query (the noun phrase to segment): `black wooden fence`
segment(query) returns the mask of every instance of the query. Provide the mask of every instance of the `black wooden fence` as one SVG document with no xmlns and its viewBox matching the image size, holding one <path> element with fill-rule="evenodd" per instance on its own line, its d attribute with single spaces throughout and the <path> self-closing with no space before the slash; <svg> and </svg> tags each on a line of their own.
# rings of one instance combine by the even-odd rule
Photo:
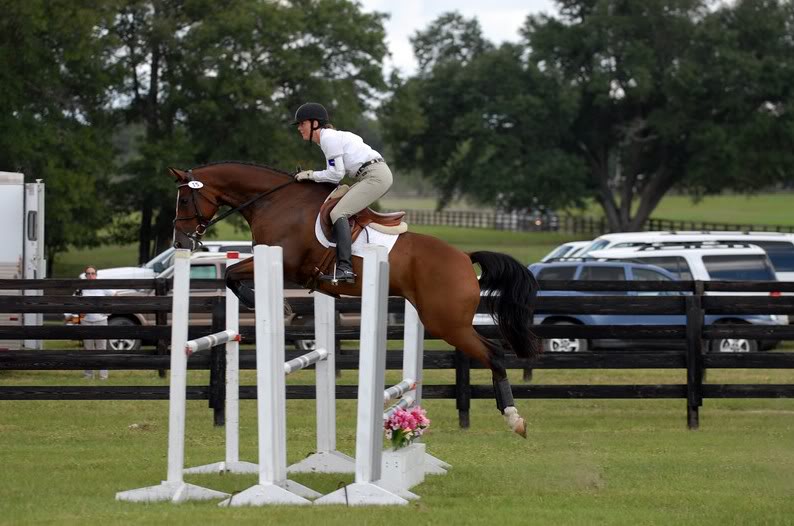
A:
<svg viewBox="0 0 794 526">
<path fill-rule="evenodd" d="M 685 314 L 687 325 L 533 326 L 534 333 L 543 338 L 559 338 L 677 340 L 684 350 L 661 351 L 639 348 L 626 352 L 549 353 L 532 362 L 508 355 L 506 366 L 513 369 L 686 369 L 686 384 L 554 385 L 514 385 L 514 394 L 517 399 L 686 398 L 688 427 L 698 428 L 698 412 L 704 398 L 794 398 L 794 384 L 704 384 L 705 371 L 716 368 L 794 369 L 794 352 L 708 353 L 704 341 L 722 338 L 744 338 L 758 340 L 794 340 L 794 326 L 768 326 L 737 324 L 703 326 L 705 314 L 794 314 L 794 295 L 722 296 L 707 293 L 794 292 L 794 283 L 768 282 L 745 283 L 727 282 L 540 282 L 543 290 L 618 291 L 677 291 L 676 295 L 540 297 L 535 311 L 539 314 Z M 52 350 L 44 351 L 0 351 L 0 370 L 79 370 L 84 369 L 167 370 L 170 358 L 163 352 L 171 327 L 160 323 L 150 327 L 84 327 L 78 326 L 0 327 L 0 339 L 142 338 L 162 341 L 157 350 L 134 353 L 105 353 Z M 162 319 L 172 307 L 168 296 L 136 297 L 46 296 L 0 296 L 0 312 L 65 312 L 156 313 Z M 0 386 L 0 400 L 161 400 L 169 398 L 167 386 Z M 455 369 L 456 384 L 423 386 L 424 398 L 456 399 L 461 427 L 468 427 L 471 399 L 493 398 L 492 385 L 471 385 L 470 370 L 479 367 L 458 351 L 426 351 L 425 369 Z M 188 368 L 211 370 L 209 386 L 188 386 L 188 399 L 208 399 L 219 425 L 223 420 L 225 363 L 220 348 L 194 354 L 188 362 Z M 151 280 L 0 280 L 0 289 L 136 288 L 163 291 L 168 287 Z M 222 298 L 191 298 L 191 312 L 216 312 L 215 328 L 190 326 L 190 339 L 222 328 Z M 343 348 L 336 359 L 338 369 L 357 369 L 357 352 Z M 287 340 L 313 339 L 313 327 L 287 327 Z M 314 386 L 287 386 L 288 398 L 314 398 Z M 337 308 L 341 313 L 361 311 L 359 298 L 337 300 Z M 313 307 L 311 298 L 293 300 L 292 307 L 297 314 L 311 314 Z M 358 340 L 359 328 L 338 326 L 337 337 L 341 340 Z M 356 399 L 356 385 L 339 385 L 336 392 L 340 399 Z M 255 353 L 243 349 L 240 362 L 241 369 L 255 369 Z M 402 352 L 388 351 L 387 369 L 402 368 Z M 254 327 L 241 327 L 244 344 L 256 341 Z M 389 326 L 387 338 L 402 340 L 402 325 Z M 256 398 L 255 386 L 241 386 L 241 399 Z M 403 299 L 391 298 L 389 312 L 402 313 Z M 222 286 L 222 281 L 194 280 L 192 287 Z M 499 337 L 494 326 L 482 326 L 477 329 L 487 337 Z"/>
</svg>

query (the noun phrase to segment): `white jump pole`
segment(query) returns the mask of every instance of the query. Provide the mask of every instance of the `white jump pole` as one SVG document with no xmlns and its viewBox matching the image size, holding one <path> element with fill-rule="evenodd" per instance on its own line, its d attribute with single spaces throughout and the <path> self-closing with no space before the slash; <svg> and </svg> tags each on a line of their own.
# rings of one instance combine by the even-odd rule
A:
<svg viewBox="0 0 794 526">
<path fill-rule="evenodd" d="M 421 405 L 422 399 L 423 364 L 424 342 L 424 326 L 419 318 L 418 313 L 412 304 L 406 300 L 404 314 L 404 344 L 403 377 L 416 379 L 416 388 L 407 394 L 414 399 L 417 405 Z M 425 474 L 446 474 L 451 465 L 431 455 L 426 453 L 424 460 Z"/>
<path fill-rule="evenodd" d="M 282 248 L 257 245 L 254 249 L 255 271 L 257 381 L 259 453 L 259 483 L 222 502 L 220 506 L 256 506 L 272 504 L 310 504 L 306 497 L 316 497 L 320 494 L 295 482 L 286 480 L 286 404 L 283 295 Z"/>
<path fill-rule="evenodd" d="M 181 502 L 189 500 L 208 500 L 228 497 L 228 494 L 194 485 L 185 483 L 183 479 L 186 399 L 187 354 L 186 350 L 189 315 L 190 261 L 191 254 L 189 250 L 180 249 L 176 251 L 174 258 L 174 271 L 171 346 L 169 404 L 168 467 L 167 480 L 158 485 L 116 493 L 116 500 L 135 502 L 151 502 L 164 501 Z"/>
<path fill-rule="evenodd" d="M 315 365 L 316 381 L 316 452 L 288 467 L 288 473 L 305 473 L 309 472 L 330 473 L 355 473 L 355 459 L 336 450 L 336 423 L 335 332 L 335 301 L 333 297 L 315 292 L 314 299 L 316 349 L 328 350 L 327 357 Z"/>
<path fill-rule="evenodd" d="M 358 278 L 362 283 L 362 308 L 357 423 L 355 482 L 343 488 L 316 500 L 314 504 L 371 505 L 407 505 L 408 501 L 374 483 L 381 478 L 384 388 L 389 267 L 386 248 L 367 244 L 364 248 L 364 262 L 363 275 Z"/>
<path fill-rule="evenodd" d="M 244 474 L 259 473 L 259 468 L 257 464 L 239 460 L 239 339 L 229 341 L 225 344 L 226 358 L 226 389 L 225 412 L 225 460 L 184 470 L 185 474 L 206 473 L 226 473 Z M 239 333 L 239 301 L 237 297 L 228 287 L 225 294 L 226 306 L 225 313 L 227 330 Z M 226 255 L 226 269 L 239 261 L 239 252 L 229 251 Z"/>
</svg>

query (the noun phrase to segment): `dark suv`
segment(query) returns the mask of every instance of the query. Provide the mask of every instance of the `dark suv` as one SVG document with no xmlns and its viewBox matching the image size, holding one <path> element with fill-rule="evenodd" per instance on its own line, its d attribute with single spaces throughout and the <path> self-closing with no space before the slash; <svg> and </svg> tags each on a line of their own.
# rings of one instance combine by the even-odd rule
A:
<svg viewBox="0 0 794 526">
<path fill-rule="evenodd" d="M 574 261 L 532 264 L 529 268 L 538 280 L 641 281 L 676 281 L 676 276 L 664 269 L 653 265 L 623 262 L 582 261 Z M 535 315 L 534 324 L 619 325 L 686 325 L 685 315 L 647 315 L 555 314 L 551 315 Z M 671 345 L 681 346 L 683 342 L 667 342 L 656 340 L 594 340 L 562 338 L 543 340 L 544 350 L 548 352 L 579 352 L 598 347 L 611 348 L 664 346 L 670 349 Z M 747 323 L 761 325 L 785 325 L 789 322 L 786 317 L 770 315 L 706 315 L 705 324 L 730 323 Z M 748 352 L 772 348 L 778 343 L 741 339 L 722 339 L 712 341 L 710 350 L 721 352 Z M 689 294 L 682 292 L 616 291 L 605 293 L 597 293 L 586 291 L 540 291 L 540 296 L 576 296 L 611 295 L 636 296 Z"/>
</svg>

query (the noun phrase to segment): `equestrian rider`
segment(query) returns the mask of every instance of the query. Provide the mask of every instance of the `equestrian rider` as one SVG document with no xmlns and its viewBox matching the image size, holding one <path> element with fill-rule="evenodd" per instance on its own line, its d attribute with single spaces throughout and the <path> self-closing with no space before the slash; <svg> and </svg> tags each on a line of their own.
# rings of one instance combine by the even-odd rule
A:
<svg viewBox="0 0 794 526">
<path fill-rule="evenodd" d="M 326 169 L 317 171 L 307 170 L 296 173 L 295 178 L 299 181 L 327 182 L 338 184 L 345 175 L 350 176 L 356 180 L 347 193 L 343 196 L 330 213 L 337 250 L 337 263 L 334 276 L 321 276 L 320 279 L 352 283 L 355 279 L 351 261 L 351 247 L 352 243 L 349 217 L 368 207 L 387 192 L 392 184 L 392 173 L 380 154 L 365 143 L 360 136 L 350 132 L 337 130 L 330 124 L 327 110 L 323 105 L 316 103 L 305 103 L 298 108 L 293 122 L 304 140 L 319 144 L 325 156 L 327 164 Z"/>
</svg>

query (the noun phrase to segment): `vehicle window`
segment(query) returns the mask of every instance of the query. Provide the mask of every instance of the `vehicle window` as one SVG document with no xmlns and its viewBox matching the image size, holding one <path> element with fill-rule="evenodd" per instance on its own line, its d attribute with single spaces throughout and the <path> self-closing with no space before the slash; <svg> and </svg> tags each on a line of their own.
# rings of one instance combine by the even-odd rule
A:
<svg viewBox="0 0 794 526">
<path fill-rule="evenodd" d="M 673 280 L 670 277 L 652 269 L 634 268 L 632 270 L 633 279 L 637 281 L 665 282 Z M 680 292 L 674 291 L 636 291 L 637 296 L 678 296 Z"/>
<path fill-rule="evenodd" d="M 589 245 L 581 251 L 581 255 L 585 255 L 592 251 L 600 250 L 607 247 L 609 244 L 609 240 L 595 240 Z"/>
<path fill-rule="evenodd" d="M 766 251 L 769 258 L 776 271 L 781 272 L 794 272 L 794 246 L 791 242 L 779 241 L 757 241 L 751 240 L 750 242 Z"/>
<path fill-rule="evenodd" d="M 537 272 L 536 277 L 539 280 L 573 280 L 576 272 L 576 266 L 558 266 L 556 267 L 552 267 L 544 268 Z"/>
<path fill-rule="evenodd" d="M 191 279 L 217 279 L 217 270 L 215 265 L 191 265 L 190 275 Z"/>
<path fill-rule="evenodd" d="M 175 252 L 175 248 L 171 247 L 162 252 L 146 263 L 143 266 L 150 269 L 153 268 L 156 263 L 162 263 L 166 267 L 170 266 L 167 263 L 171 258 Z"/>
<path fill-rule="evenodd" d="M 659 272 L 650 269 L 634 268 L 633 271 L 633 276 L 635 280 L 640 281 L 655 281 L 659 282 L 668 281 L 672 281 L 669 277 Z"/>
<path fill-rule="evenodd" d="M 219 252 L 226 252 L 235 251 L 241 253 L 252 253 L 253 248 L 252 245 L 228 245 L 220 247 Z"/>
<path fill-rule="evenodd" d="M 569 252 L 572 248 L 573 247 L 566 246 L 564 245 L 559 247 L 552 252 L 548 255 L 548 259 L 560 258 L 562 257 Z"/>
<path fill-rule="evenodd" d="M 776 277 L 767 257 L 762 255 L 713 255 L 711 256 L 703 256 L 703 261 L 709 275 L 712 279 L 717 280 L 758 281 L 775 281 Z"/>
<path fill-rule="evenodd" d="M 692 280 L 692 274 L 689 266 L 684 257 L 678 256 L 656 256 L 652 257 L 645 257 L 632 259 L 632 262 L 655 265 L 661 267 L 669 271 L 675 275 L 681 280 Z"/>
<path fill-rule="evenodd" d="M 609 248 L 628 248 L 647 245 L 646 244 L 648 243 L 640 242 L 622 242 L 616 244 Z"/>
<path fill-rule="evenodd" d="M 579 279 L 587 281 L 625 281 L 625 276 L 624 269 L 620 267 L 587 266 L 583 268 Z"/>
</svg>

